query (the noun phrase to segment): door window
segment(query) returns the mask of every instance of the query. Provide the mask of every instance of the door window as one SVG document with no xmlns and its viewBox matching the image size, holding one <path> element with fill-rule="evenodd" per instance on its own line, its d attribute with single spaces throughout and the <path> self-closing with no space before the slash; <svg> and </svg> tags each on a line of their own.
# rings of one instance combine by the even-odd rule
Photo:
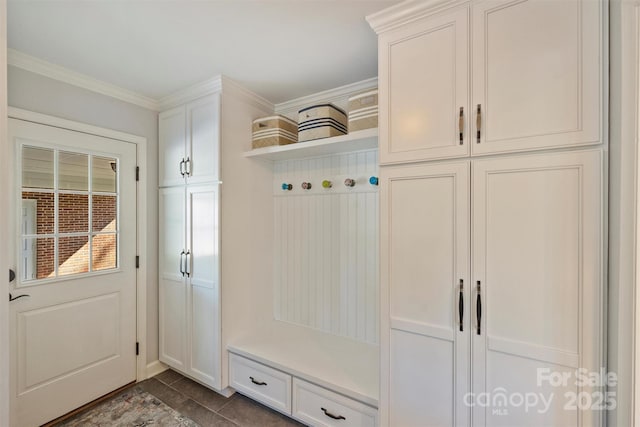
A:
<svg viewBox="0 0 640 427">
<path fill-rule="evenodd" d="M 21 148 L 21 189 L 20 283 L 31 284 L 62 277 L 118 269 L 119 225 L 119 182 L 118 159 L 91 154 L 24 144 Z"/>
</svg>

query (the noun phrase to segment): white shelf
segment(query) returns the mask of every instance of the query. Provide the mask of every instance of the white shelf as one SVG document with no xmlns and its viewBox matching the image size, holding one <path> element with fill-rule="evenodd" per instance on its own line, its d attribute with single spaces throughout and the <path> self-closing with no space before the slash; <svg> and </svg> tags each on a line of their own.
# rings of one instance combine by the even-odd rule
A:
<svg viewBox="0 0 640 427">
<path fill-rule="evenodd" d="M 379 382 L 379 347 L 300 326 L 274 320 L 270 325 L 264 325 L 262 330 L 253 332 L 248 336 L 230 343 L 227 348 L 230 352 L 243 356 L 354 399 L 374 407 L 378 408 Z"/>
<path fill-rule="evenodd" d="M 245 157 L 257 158 L 271 160 L 282 160 L 311 157 L 373 149 L 378 148 L 378 128 L 373 128 L 354 132 L 346 135 L 303 142 L 280 146 L 273 146 L 255 149 L 244 153 Z"/>
</svg>

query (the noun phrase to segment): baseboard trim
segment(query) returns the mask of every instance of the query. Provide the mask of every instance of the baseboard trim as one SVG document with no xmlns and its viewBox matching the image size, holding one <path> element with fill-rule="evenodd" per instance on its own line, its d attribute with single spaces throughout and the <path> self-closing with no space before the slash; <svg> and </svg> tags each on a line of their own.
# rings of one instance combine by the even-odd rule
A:
<svg viewBox="0 0 640 427">
<path fill-rule="evenodd" d="M 165 365 L 158 360 L 157 360 L 146 365 L 146 378 L 150 378 L 159 374 L 169 369 L 170 368 L 166 365 Z"/>
</svg>

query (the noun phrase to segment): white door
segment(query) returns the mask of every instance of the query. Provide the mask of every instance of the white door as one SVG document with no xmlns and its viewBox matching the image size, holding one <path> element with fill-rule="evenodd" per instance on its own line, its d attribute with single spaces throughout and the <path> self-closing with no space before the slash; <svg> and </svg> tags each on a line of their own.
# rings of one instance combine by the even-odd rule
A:
<svg viewBox="0 0 640 427">
<path fill-rule="evenodd" d="M 382 267 L 382 295 L 389 295 L 388 303 L 383 303 L 381 316 L 383 320 L 381 341 L 382 376 L 381 393 L 383 425 L 410 427 L 437 426 L 470 426 L 470 408 L 463 404 L 465 394 L 469 391 L 470 320 L 469 245 L 469 162 L 456 163 L 420 166 L 383 168 L 381 172 L 381 218 L 383 226 L 381 251 Z"/>
<path fill-rule="evenodd" d="M 187 180 L 189 184 L 208 182 L 214 182 L 219 180 L 220 126 L 220 94 L 214 94 L 188 104 L 186 108 L 187 122 L 187 141 L 186 156 Z"/>
<path fill-rule="evenodd" d="M 13 297 L 25 296 L 12 301 L 10 314 L 11 376 L 11 422 L 12 426 L 27 427 L 41 425 L 136 379 L 136 184 L 135 180 L 136 148 L 134 144 L 12 119 L 9 123 L 9 138 L 16 152 L 17 166 L 14 224 L 20 219 L 21 199 L 37 200 L 37 226 L 34 233 L 27 234 L 16 224 L 14 260 L 21 255 L 25 242 L 35 247 L 35 278 L 25 277 L 18 264 L 18 282 L 9 289 Z"/>
<path fill-rule="evenodd" d="M 189 317 L 188 321 L 190 358 L 188 370 L 191 376 L 217 389 L 221 389 L 220 366 L 221 341 L 220 341 L 219 270 L 218 185 L 187 186 L 187 224 L 188 255 L 187 260 L 187 282 L 189 286 L 188 307 Z"/>
<path fill-rule="evenodd" d="M 185 186 L 161 189 L 159 193 L 159 321 L 159 360 L 183 372 L 187 369 L 187 353 L 186 348 L 188 340 L 186 335 L 187 305 L 187 297 L 186 276 L 187 272 L 186 219 Z"/>
<path fill-rule="evenodd" d="M 596 374 L 602 365 L 601 353 L 604 345 L 601 327 L 603 323 L 602 292 L 602 159 L 598 150 L 569 153 L 525 156 L 477 161 L 473 162 L 473 304 L 472 364 L 474 401 L 473 426 L 597 426 L 604 411 L 596 409 L 607 402 L 600 400 L 595 387 L 579 386 L 576 369 L 583 368 Z M 565 382 L 558 379 L 564 373 L 568 375 Z M 550 380 L 551 372 L 559 376 Z M 475 311 L 477 302 L 481 312 Z"/>
<path fill-rule="evenodd" d="M 187 137 L 186 120 L 186 111 L 184 105 L 161 113 L 159 117 L 159 186 L 163 187 L 184 184 L 185 175 L 187 170 L 185 149 Z"/>
<path fill-rule="evenodd" d="M 380 102 L 380 164 L 407 162 L 420 160 L 466 156 L 469 152 L 469 75 L 469 47 L 468 32 L 469 10 L 466 6 L 408 24 L 399 29 L 382 34 L 379 39 Z"/>
<path fill-rule="evenodd" d="M 548 1 L 544 0 L 485 0 L 476 2 L 472 5 L 473 50 L 472 58 L 473 93 L 472 106 L 475 115 L 480 105 L 480 140 L 472 143 L 472 153 L 479 154 L 527 150 L 600 143 L 601 139 L 602 105 L 601 87 L 602 83 L 602 21 L 601 12 L 604 3 L 599 1 L 581 0 Z M 476 116 L 472 116 L 474 134 L 477 130 Z"/>
</svg>

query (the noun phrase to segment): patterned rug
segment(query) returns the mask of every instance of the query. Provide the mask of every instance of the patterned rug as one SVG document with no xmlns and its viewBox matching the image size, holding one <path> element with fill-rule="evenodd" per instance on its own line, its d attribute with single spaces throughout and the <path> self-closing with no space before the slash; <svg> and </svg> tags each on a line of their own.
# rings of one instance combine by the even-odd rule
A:
<svg viewBox="0 0 640 427">
<path fill-rule="evenodd" d="M 106 401 L 59 424 L 57 426 L 72 427 L 125 427 L 144 427 L 148 426 L 159 427 L 199 427 L 199 425 L 190 419 L 180 414 L 150 394 L 138 387 L 134 387 L 111 399 Z"/>
</svg>

